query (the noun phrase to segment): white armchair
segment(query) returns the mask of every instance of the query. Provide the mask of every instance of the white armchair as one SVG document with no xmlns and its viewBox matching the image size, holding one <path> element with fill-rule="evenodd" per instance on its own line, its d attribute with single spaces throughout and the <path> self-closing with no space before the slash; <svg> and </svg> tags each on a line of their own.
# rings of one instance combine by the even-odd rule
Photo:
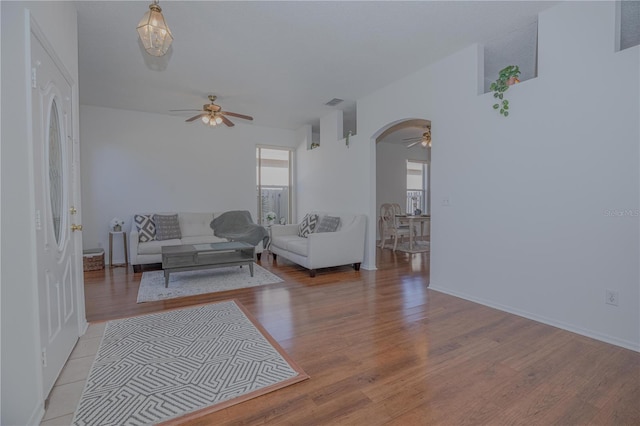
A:
<svg viewBox="0 0 640 426">
<path fill-rule="evenodd" d="M 310 276 L 314 278 L 317 269 L 321 268 L 352 264 L 357 272 L 359 269 L 364 256 L 365 245 L 366 215 L 354 215 L 334 213 L 315 212 L 319 218 L 319 222 L 324 215 L 340 217 L 340 227 L 334 232 L 311 233 L 306 238 L 298 236 L 298 224 L 271 226 L 271 241 L 269 249 L 275 259 L 279 255 L 309 269 Z"/>
</svg>

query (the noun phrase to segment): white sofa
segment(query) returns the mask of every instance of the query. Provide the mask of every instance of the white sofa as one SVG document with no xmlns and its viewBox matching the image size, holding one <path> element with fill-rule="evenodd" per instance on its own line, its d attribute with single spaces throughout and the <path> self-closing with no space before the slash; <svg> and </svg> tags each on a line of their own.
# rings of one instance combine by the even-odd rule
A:
<svg viewBox="0 0 640 426">
<path fill-rule="evenodd" d="M 321 268 L 352 264 L 356 271 L 360 269 L 360 265 L 363 260 L 365 248 L 366 216 L 340 213 L 312 212 L 318 215 L 318 225 L 325 215 L 340 217 L 340 225 L 335 232 L 310 233 L 306 238 L 298 236 L 299 224 L 281 225 L 272 225 L 270 229 L 271 237 L 269 248 L 274 260 L 281 256 L 302 266 L 309 269 L 310 276 L 314 277 L 317 269 Z"/>
<path fill-rule="evenodd" d="M 200 213 L 184 212 L 178 212 L 178 219 L 181 235 L 181 239 L 155 240 L 144 242 L 139 242 L 139 232 L 134 222 L 129 237 L 129 250 L 130 262 L 133 267 L 135 272 L 139 272 L 143 265 L 161 263 L 162 259 L 161 250 L 163 246 L 170 246 L 190 244 L 199 244 L 219 242 L 225 242 L 227 239 L 216 237 L 213 230 L 210 226 L 212 220 L 225 212 Z M 263 248 L 263 243 L 261 242 L 255 247 L 255 252 L 259 261 Z M 177 214 L 175 213 L 156 213 L 164 215 Z"/>
</svg>

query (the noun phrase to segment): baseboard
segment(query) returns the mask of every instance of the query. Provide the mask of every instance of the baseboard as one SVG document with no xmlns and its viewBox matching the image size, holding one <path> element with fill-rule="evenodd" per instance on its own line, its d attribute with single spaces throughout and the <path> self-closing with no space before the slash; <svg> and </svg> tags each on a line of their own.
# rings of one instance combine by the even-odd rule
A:
<svg viewBox="0 0 640 426">
<path fill-rule="evenodd" d="M 81 322 L 81 324 L 79 324 L 79 336 L 83 336 L 86 332 L 88 328 L 89 324 L 86 320 L 86 318 L 83 318 Z"/>
<path fill-rule="evenodd" d="M 607 335 L 578 327 L 552 319 L 504 305 L 488 300 L 471 296 L 467 294 L 450 290 L 445 288 L 439 287 L 436 283 L 430 282 L 429 289 L 453 296 L 457 297 L 519 316 L 552 326 L 590 338 L 638 352 L 640 352 L 640 343 L 617 338 Z"/>
<path fill-rule="evenodd" d="M 373 271 L 377 270 L 377 266 L 376 268 L 375 264 L 367 264 L 363 263 L 362 265 L 361 263 L 361 269 L 372 271 Z"/>
<path fill-rule="evenodd" d="M 44 405 L 44 401 L 40 400 L 31 415 L 29 421 L 25 424 L 30 425 L 38 425 L 41 423 L 45 413 Z"/>
</svg>

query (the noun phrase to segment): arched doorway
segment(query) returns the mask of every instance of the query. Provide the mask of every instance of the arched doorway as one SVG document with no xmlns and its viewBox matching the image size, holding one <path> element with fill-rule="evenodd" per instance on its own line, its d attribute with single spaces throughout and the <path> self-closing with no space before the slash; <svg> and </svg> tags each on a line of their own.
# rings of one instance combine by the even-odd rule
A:
<svg viewBox="0 0 640 426">
<path fill-rule="evenodd" d="M 399 205 L 403 213 L 412 214 L 417 207 L 425 214 L 430 214 L 430 203 L 431 121 L 420 118 L 408 118 L 389 123 L 377 131 L 371 138 L 374 147 L 373 151 L 372 168 L 375 184 L 372 189 L 375 195 L 370 218 L 375 218 L 375 229 L 370 229 L 371 235 L 377 236 L 369 240 L 375 246 L 380 241 L 379 214 L 381 203 L 391 203 Z M 424 253 L 429 250 L 428 242 L 429 228 L 430 223 L 416 221 L 415 225 L 421 238 L 410 246 L 408 241 L 398 250 L 408 254 Z M 373 247 L 372 254 L 380 253 Z"/>
</svg>

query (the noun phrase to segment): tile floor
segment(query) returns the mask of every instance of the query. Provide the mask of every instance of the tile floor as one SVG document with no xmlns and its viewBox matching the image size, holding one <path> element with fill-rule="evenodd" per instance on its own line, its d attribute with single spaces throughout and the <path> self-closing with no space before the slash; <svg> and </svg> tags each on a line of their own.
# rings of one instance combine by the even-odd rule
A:
<svg viewBox="0 0 640 426">
<path fill-rule="evenodd" d="M 40 426 L 69 426 L 73 420 L 73 416 L 82 393 L 88 375 L 99 346 L 105 328 L 106 322 L 90 324 L 85 334 L 80 337 L 52 390 L 49 396 L 49 403 Z"/>
</svg>

